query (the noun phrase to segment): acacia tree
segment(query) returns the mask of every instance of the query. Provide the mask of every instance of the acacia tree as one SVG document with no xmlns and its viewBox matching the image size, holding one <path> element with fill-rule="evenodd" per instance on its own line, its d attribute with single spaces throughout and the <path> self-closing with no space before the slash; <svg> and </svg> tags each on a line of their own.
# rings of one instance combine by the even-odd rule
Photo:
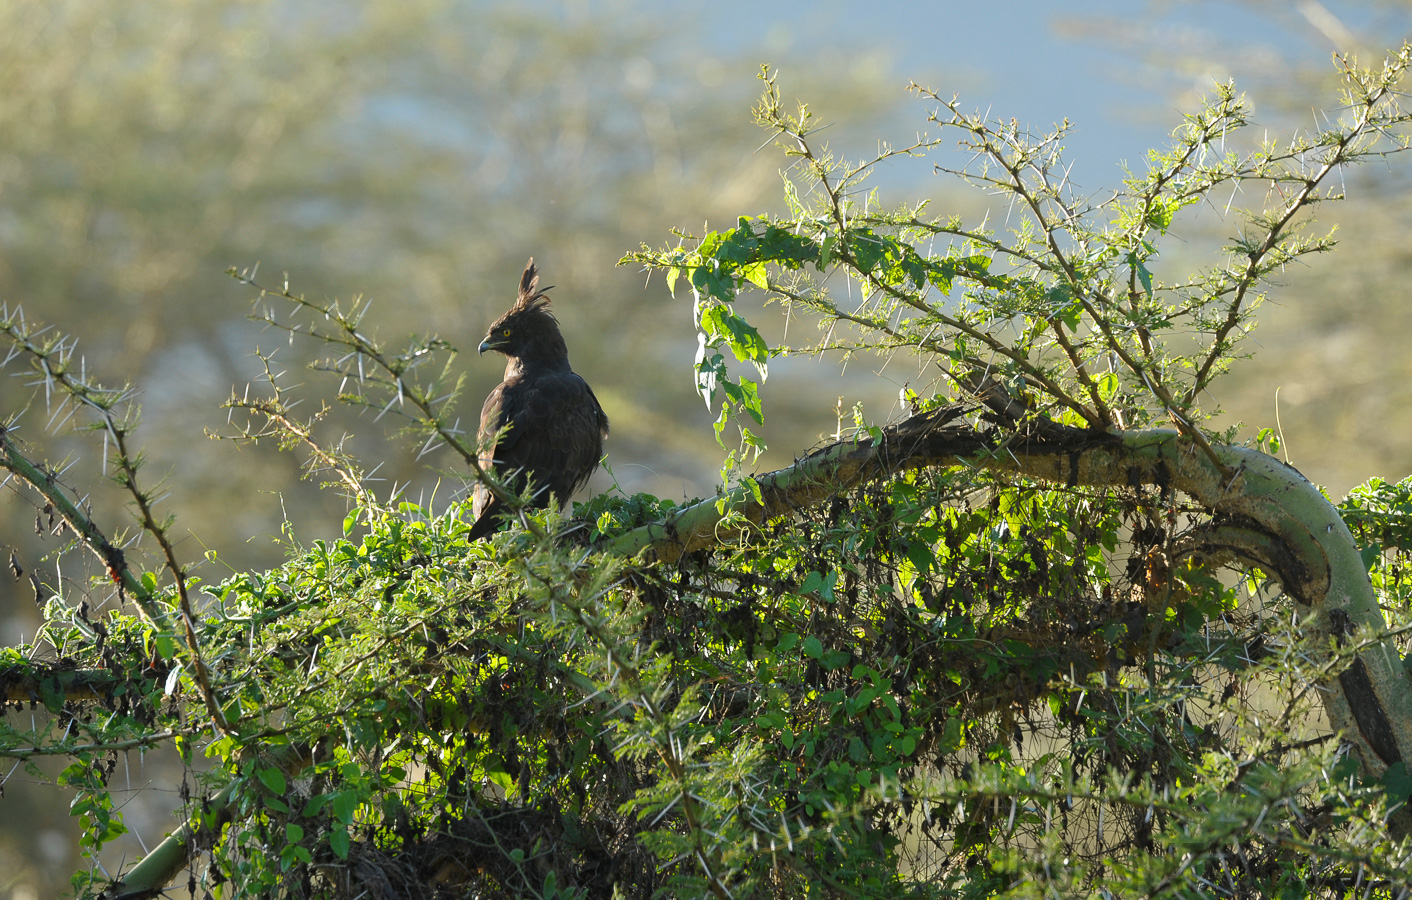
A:
<svg viewBox="0 0 1412 900">
<path fill-rule="evenodd" d="M 1248 109 L 1229 85 L 1175 130 L 1172 145 L 1101 201 L 1073 196 L 1063 176 L 1062 130 L 1040 136 L 984 119 L 927 90 L 939 135 L 849 166 L 816 145 L 808 109 L 786 112 L 769 74 L 757 116 L 794 161 L 784 180 L 789 212 L 630 254 L 691 302 L 701 334 L 694 375 L 706 403 L 722 402 L 716 437 L 739 425 L 718 496 L 682 506 L 647 496 L 596 498 L 569 517 L 523 512 L 519 527 L 469 546 L 459 504 L 439 513 L 377 495 L 362 464 L 303 417 L 277 374 L 228 402 L 248 423 L 231 437 L 303 446 L 313 470 L 355 500 L 342 537 L 294 547 L 285 566 L 203 585 L 187 571 L 141 480 L 128 390 L 105 391 L 77 373 L 70 342 L 5 313 L 11 360 L 28 360 L 54 402 L 91 416 L 160 562 L 151 572 L 86 513 L 79 494 L 6 423 L 3 463 L 42 519 L 98 558 L 105 577 L 81 592 L 34 581 L 47 623 L 31 644 L 6 650 L 0 680 L 9 700 L 47 713 L 0 732 L 0 753 L 25 763 L 56 755 L 93 853 L 124 829 L 108 784 L 118 754 L 170 743 L 185 762 L 178 827 L 131 869 L 76 873 L 79 896 L 154 897 L 190 866 L 189 887 L 225 896 L 873 896 L 1344 896 L 1406 896 L 1412 709 L 1400 652 L 1409 631 L 1406 522 L 1412 485 L 1371 481 L 1336 508 L 1288 465 L 1207 426 L 1212 385 L 1234 358 L 1273 273 L 1333 244 L 1308 224 L 1342 167 L 1406 147 L 1401 92 L 1412 50 L 1405 46 L 1375 70 L 1340 61 L 1346 95 L 1323 131 L 1239 150 Z M 804 352 L 903 355 L 936 378 L 899 423 L 869 423 L 773 474 L 746 474 L 770 359 Z M 359 310 L 260 288 L 258 307 L 270 325 L 326 342 L 344 401 L 399 415 L 428 446 L 447 446 L 498 491 L 455 421 L 456 381 L 434 339 L 389 352 L 359 330 Z M 877 160 L 932 155 L 956 135 L 969 161 L 949 172 L 1003 198 L 1010 210 L 1003 233 L 880 203 L 863 182 Z M 1158 252 L 1196 204 L 1259 196 L 1218 260 L 1190 276 L 1169 274 Z M 757 291 L 823 329 L 816 343 L 770 346 L 740 312 L 741 292 Z"/>
</svg>

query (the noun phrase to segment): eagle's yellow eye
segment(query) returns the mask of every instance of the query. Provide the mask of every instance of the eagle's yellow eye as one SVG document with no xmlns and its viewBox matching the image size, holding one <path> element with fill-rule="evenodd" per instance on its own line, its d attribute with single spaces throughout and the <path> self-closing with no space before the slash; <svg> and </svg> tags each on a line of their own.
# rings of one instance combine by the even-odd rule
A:
<svg viewBox="0 0 1412 900">
<path fill-rule="evenodd" d="M 511 332 L 511 328 L 501 328 L 501 335 L 505 337 L 510 336 Z"/>
</svg>

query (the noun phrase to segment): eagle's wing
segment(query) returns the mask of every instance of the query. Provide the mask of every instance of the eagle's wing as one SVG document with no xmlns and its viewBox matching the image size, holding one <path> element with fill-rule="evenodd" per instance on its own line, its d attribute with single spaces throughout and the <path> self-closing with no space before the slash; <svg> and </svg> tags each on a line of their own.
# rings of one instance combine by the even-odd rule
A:
<svg viewBox="0 0 1412 900">
<path fill-rule="evenodd" d="M 483 441 L 508 426 L 481 465 L 494 467 L 516 493 L 525 489 L 527 479 L 536 486 L 536 506 L 547 506 L 552 493 L 562 504 L 586 482 L 602 456 L 603 439 L 608 432 L 608 420 L 591 389 L 581 377 L 571 372 L 558 372 L 504 382 L 489 394 L 482 411 L 480 434 Z M 470 540 L 492 533 L 499 524 L 500 504 L 482 484 L 475 487 L 473 509 L 477 517 Z"/>
</svg>

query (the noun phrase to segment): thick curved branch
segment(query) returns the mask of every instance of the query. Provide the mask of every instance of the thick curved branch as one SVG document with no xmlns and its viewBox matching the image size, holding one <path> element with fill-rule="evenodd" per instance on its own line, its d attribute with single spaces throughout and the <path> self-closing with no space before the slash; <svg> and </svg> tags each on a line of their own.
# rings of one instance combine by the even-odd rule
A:
<svg viewBox="0 0 1412 900">
<path fill-rule="evenodd" d="M 884 430 L 881 439 L 862 437 L 829 445 L 785 468 L 757 478 L 762 503 L 744 488 L 682 508 L 671 516 L 599 543 L 598 550 L 667 561 L 740 535 L 743 529 L 842 493 L 865 481 L 920 467 L 966 465 L 1063 485 L 1115 486 L 1156 485 L 1181 491 L 1215 516 L 1213 537 L 1220 547 L 1274 572 L 1287 592 L 1312 613 L 1304 622 L 1305 634 L 1331 651 L 1357 630 L 1372 640 L 1353 662 L 1352 676 L 1331 679 L 1321 692 L 1331 725 L 1355 746 L 1369 775 L 1376 778 L 1397 761 L 1412 760 L 1412 695 L 1352 535 L 1330 502 L 1296 470 L 1254 449 L 1212 445 L 1210 455 L 1189 438 L 1174 431 L 1098 432 L 1038 422 L 1028 434 L 1011 434 L 1002 445 L 995 432 L 978 429 L 961 420 L 962 409 L 951 407 L 920 415 Z"/>
<path fill-rule="evenodd" d="M 144 900 L 164 895 L 169 884 L 190 862 L 194 838 L 203 833 L 215 834 L 231 818 L 232 803 L 244 781 L 238 778 L 228 783 L 221 791 L 201 802 L 188 820 L 159 844 L 119 880 L 110 885 L 104 893 L 111 900 Z"/>
<path fill-rule="evenodd" d="M 671 562 L 686 554 L 737 536 L 746 523 L 757 524 L 799 508 L 810 506 L 866 481 L 911 468 L 954 464 L 957 459 L 984 452 L 993 441 L 969 426 L 949 427 L 949 423 L 963 415 L 959 407 L 948 407 L 909 419 L 884 431 L 881 442 L 866 436 L 831 444 L 798 460 L 792 466 L 756 478 L 764 504 L 754 502 L 748 489 L 740 485 L 723 497 L 704 500 L 677 510 L 673 515 L 599 543 L 597 549 L 625 556 L 645 554 L 648 559 Z"/>
<path fill-rule="evenodd" d="M 0 703 L 35 703 L 55 707 L 68 703 L 102 701 L 111 699 L 113 691 L 123 682 L 109 669 L 19 668 L 0 668 Z"/>
</svg>

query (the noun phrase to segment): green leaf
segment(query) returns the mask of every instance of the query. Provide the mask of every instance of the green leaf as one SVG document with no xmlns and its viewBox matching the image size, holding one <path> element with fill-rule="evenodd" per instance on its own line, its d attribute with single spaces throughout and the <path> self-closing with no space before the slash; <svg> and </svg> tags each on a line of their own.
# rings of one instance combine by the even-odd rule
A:
<svg viewBox="0 0 1412 900">
<path fill-rule="evenodd" d="M 760 453 L 767 449 L 767 444 L 748 428 L 743 426 L 741 428 L 741 440 L 743 445 L 749 448 L 753 451 L 752 462 L 757 459 Z"/>
<path fill-rule="evenodd" d="M 735 281 L 721 265 L 713 260 L 708 260 L 691 271 L 691 283 L 696 289 L 727 303 L 735 298 Z"/>
<path fill-rule="evenodd" d="M 802 643 L 802 651 L 806 657 L 814 659 L 820 659 L 823 654 L 823 647 L 821 642 L 816 636 L 810 635 L 805 637 Z"/>
<path fill-rule="evenodd" d="M 1100 397 L 1104 402 L 1111 402 L 1118 391 L 1119 385 L 1119 379 L 1116 374 L 1110 372 L 1100 376 L 1095 380 L 1097 389 Z"/>
<path fill-rule="evenodd" d="M 710 342 L 714 347 L 716 338 L 726 341 L 738 360 L 754 362 L 758 365 L 767 362 L 770 350 L 757 329 L 722 305 L 716 305 L 702 310 L 700 325 L 703 331 L 714 340 Z"/>
<path fill-rule="evenodd" d="M 718 443 L 721 442 L 721 435 L 729 419 L 730 413 L 730 409 L 729 404 L 723 403 L 721 408 L 721 412 L 713 424 L 714 431 L 716 432 Z M 733 467 L 733 457 L 727 460 L 727 466 L 721 471 L 726 472 Z"/>
<path fill-rule="evenodd" d="M 1165 235 L 1169 228 L 1176 212 L 1184 205 L 1180 199 L 1158 196 L 1153 198 L 1148 210 L 1147 224 Z"/>
<path fill-rule="evenodd" d="M 1412 776 L 1405 761 L 1399 761 L 1388 767 L 1381 779 L 1387 793 L 1389 806 L 1405 803 L 1412 797 Z"/>
<path fill-rule="evenodd" d="M 350 839 L 347 831 L 341 827 L 335 827 L 329 834 L 328 841 L 330 848 L 339 859 L 346 860 L 350 849 Z"/>
<path fill-rule="evenodd" d="M 987 273 L 992 263 L 991 257 L 981 254 L 976 254 L 965 258 L 962 262 L 965 268 L 970 269 L 973 275 L 982 275 Z"/>
<path fill-rule="evenodd" d="M 944 753 L 949 753 L 961 748 L 964 743 L 964 739 L 961 720 L 953 715 L 946 720 L 938 748 Z"/>
<path fill-rule="evenodd" d="M 906 555 L 920 576 L 924 576 L 934 568 L 936 562 L 936 558 L 930 547 L 921 542 L 912 542 L 907 546 Z"/>
<path fill-rule="evenodd" d="M 1136 251 L 1130 251 L 1125 258 L 1134 272 L 1149 299 L 1153 296 L 1152 275 L 1145 265 L 1144 261 L 1138 258 Z"/>
<path fill-rule="evenodd" d="M 1359 549 L 1360 558 L 1366 570 L 1370 572 L 1383 556 L 1384 548 L 1380 542 L 1374 542 Z"/>
<path fill-rule="evenodd" d="M 178 645 L 174 637 L 169 634 L 157 634 L 154 638 L 159 656 L 164 659 L 171 659 L 175 656 Z"/>
<path fill-rule="evenodd" d="M 720 385 L 732 402 L 748 414 L 759 424 L 763 424 L 763 413 L 757 385 L 748 378 L 742 377 L 738 383 L 723 380 Z"/>
<path fill-rule="evenodd" d="M 57 677 L 50 676 L 39 681 L 39 692 L 41 701 L 49 712 L 58 713 L 63 707 L 66 695 Z"/>
<path fill-rule="evenodd" d="M 698 349 L 695 362 L 697 392 L 703 399 L 709 409 L 712 405 L 716 389 L 728 375 L 724 358 L 720 353 L 710 353 L 705 334 L 698 334 Z"/>
<path fill-rule="evenodd" d="M 712 255 L 719 261 L 738 264 L 750 262 L 755 259 L 755 252 L 759 243 L 747 218 L 740 217 L 738 227 L 724 233 L 723 239 Z"/>
<path fill-rule="evenodd" d="M 741 267 L 741 275 L 757 287 L 761 289 L 769 289 L 768 274 L 768 270 L 766 264 L 762 262 L 755 262 Z"/>
<path fill-rule="evenodd" d="M 261 783 L 275 795 L 282 796 L 288 787 L 284 774 L 276 767 L 256 769 L 256 774 Z"/>
<path fill-rule="evenodd" d="M 929 263 L 927 269 L 927 277 L 931 284 L 944 294 L 950 294 L 957 268 L 956 259 L 944 259 L 939 261 Z"/>
<path fill-rule="evenodd" d="M 718 248 L 724 240 L 723 234 L 715 231 L 707 233 L 702 239 L 696 251 L 701 257 L 713 258 Z"/>
<path fill-rule="evenodd" d="M 1046 295 L 1049 308 L 1053 311 L 1051 315 L 1072 330 L 1078 329 L 1081 321 L 1082 305 L 1076 301 L 1072 292 L 1067 284 L 1060 284 L 1049 289 Z"/>
<path fill-rule="evenodd" d="M 875 234 L 871 229 L 860 229 L 850 235 L 850 243 L 855 264 L 859 271 L 866 274 L 872 273 L 889 256 L 890 244 L 895 247 L 895 240 Z"/>
<path fill-rule="evenodd" d="M 744 476 L 741 480 L 741 484 L 747 491 L 752 499 L 756 504 L 763 505 L 763 499 L 761 489 L 757 480 L 749 476 Z"/>
<path fill-rule="evenodd" d="M 242 708 L 239 696 L 232 696 L 222 707 L 222 714 L 228 722 L 233 722 L 239 720 L 242 715 Z"/>
<path fill-rule="evenodd" d="M 346 825 L 352 823 L 355 812 L 359 803 L 359 798 L 357 792 L 352 790 L 345 790 L 333 796 L 330 805 L 331 810 L 336 818 Z"/>
<path fill-rule="evenodd" d="M 798 269 L 806 262 L 816 262 L 821 266 L 827 264 L 819 261 L 823 258 L 820 246 L 809 238 L 771 224 L 759 238 L 759 247 L 756 255 L 756 259 L 773 261 L 789 269 Z"/>
</svg>

